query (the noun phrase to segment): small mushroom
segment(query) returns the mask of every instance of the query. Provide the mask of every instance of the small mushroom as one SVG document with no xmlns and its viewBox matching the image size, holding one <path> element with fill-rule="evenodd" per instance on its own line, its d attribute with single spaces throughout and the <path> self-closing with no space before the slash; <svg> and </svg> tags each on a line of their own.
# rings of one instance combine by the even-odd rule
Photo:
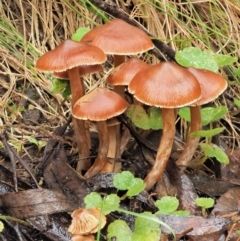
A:
<svg viewBox="0 0 240 241">
<path fill-rule="evenodd" d="M 227 87 L 227 82 L 221 75 L 208 70 L 192 68 L 186 69 L 193 75 L 195 76 L 199 83 L 201 88 L 202 97 L 197 101 L 190 105 L 191 123 L 190 129 L 190 133 L 198 131 L 202 129 L 201 117 L 200 106 L 214 100 L 221 94 L 222 94 Z M 199 141 L 199 137 L 191 137 L 189 133 L 185 146 L 176 163 L 176 164 L 184 168 L 189 164 L 197 148 Z"/>
<path fill-rule="evenodd" d="M 126 110 L 128 105 L 126 101 L 122 97 L 116 93 L 110 90 L 102 88 L 96 88 L 78 100 L 74 106 L 73 111 L 73 116 L 78 119 L 82 119 L 86 120 L 95 121 L 97 125 L 97 127 L 99 138 L 99 149 L 97 157 L 93 165 L 87 172 L 84 177 L 88 178 L 100 172 L 100 171 L 107 162 L 107 157 L 109 146 L 108 130 L 106 120 L 111 119 L 109 118 L 115 117 L 121 114 Z"/>
<path fill-rule="evenodd" d="M 85 41 L 89 43 L 99 47 L 106 54 L 110 54 L 114 55 L 114 68 L 121 64 L 125 61 L 125 55 L 135 55 L 149 50 L 154 48 L 152 41 L 146 33 L 140 29 L 131 25 L 120 19 L 114 19 L 103 25 L 97 27 L 91 30 L 84 35 L 81 41 Z"/>
<path fill-rule="evenodd" d="M 171 153 L 172 146 L 175 133 L 175 115 L 174 110 L 179 107 L 185 106 L 193 103 L 201 97 L 201 91 L 200 86 L 196 78 L 186 69 L 174 63 L 168 62 L 163 62 L 146 68 L 138 72 L 134 77 L 128 87 L 130 93 L 132 93 L 137 100 L 147 105 L 154 106 L 162 108 L 163 130 L 162 138 L 158 148 L 155 162 L 151 170 L 143 181 L 146 183 L 146 190 L 150 190 L 161 177 L 165 169 L 169 157 Z"/>
<path fill-rule="evenodd" d="M 76 210 L 71 214 L 72 220 L 72 222 L 67 231 L 74 235 L 87 235 L 91 233 L 94 233 L 98 231 L 98 227 L 101 223 L 101 225 L 100 229 L 104 227 L 106 223 L 106 216 L 102 214 L 101 215 L 101 210 L 97 208 L 87 209 L 80 208 Z"/>
<path fill-rule="evenodd" d="M 71 40 L 65 40 L 59 45 L 54 49 L 44 54 L 37 60 L 36 65 L 36 69 L 47 72 L 58 72 L 67 71 L 70 83 L 72 98 L 71 102 L 73 107 L 77 100 L 84 95 L 85 91 L 82 79 L 80 77 L 79 66 L 102 64 L 106 60 L 106 56 L 101 49 L 93 45 L 90 45 L 84 42 L 78 42 Z M 82 160 L 89 157 L 89 149 L 85 126 L 84 121 L 80 120 L 75 120 L 73 117 L 73 123 L 75 131 L 75 136 L 77 141 L 79 154 L 79 160 L 77 170 L 83 169 L 87 168 L 88 163 L 84 168 L 81 164 L 84 162 Z"/>
</svg>

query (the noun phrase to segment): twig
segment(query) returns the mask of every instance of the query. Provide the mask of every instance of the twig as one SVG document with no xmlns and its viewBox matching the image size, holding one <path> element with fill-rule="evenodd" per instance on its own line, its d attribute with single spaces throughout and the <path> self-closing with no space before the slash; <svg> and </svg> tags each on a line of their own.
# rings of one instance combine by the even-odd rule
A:
<svg viewBox="0 0 240 241">
<path fill-rule="evenodd" d="M 18 160 L 27 171 L 30 175 L 35 183 L 37 187 L 37 188 L 41 188 L 38 183 L 34 176 L 27 165 L 20 157 L 16 151 L 9 145 L 5 136 L 5 134 L 1 134 L 0 136 L 0 140 L 3 144 L 6 150 L 7 151 L 11 161 L 12 165 L 13 171 L 14 187 L 16 192 L 18 191 L 17 179 L 16 168 L 15 157 Z"/>
</svg>

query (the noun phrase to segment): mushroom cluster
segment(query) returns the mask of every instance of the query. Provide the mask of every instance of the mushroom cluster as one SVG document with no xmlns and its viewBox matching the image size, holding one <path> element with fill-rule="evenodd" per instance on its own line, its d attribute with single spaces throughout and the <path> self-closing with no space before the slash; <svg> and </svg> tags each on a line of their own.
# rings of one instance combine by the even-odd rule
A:
<svg viewBox="0 0 240 241">
<path fill-rule="evenodd" d="M 120 127 L 116 117 L 124 112 L 128 106 L 125 94 L 126 89 L 134 97 L 134 103 L 141 103 L 145 105 L 158 107 L 162 109 L 163 132 L 156 156 L 155 163 L 145 179 L 146 190 L 150 190 L 161 177 L 167 164 L 171 151 L 175 133 L 175 123 L 178 107 L 190 106 L 191 118 L 191 124 L 190 133 L 201 129 L 200 105 L 213 100 L 227 88 L 227 81 L 220 75 L 207 70 L 203 70 L 192 68 L 185 68 L 171 62 L 163 62 L 153 65 L 149 65 L 136 57 L 132 57 L 125 61 L 125 56 L 140 54 L 155 47 L 146 33 L 138 28 L 134 27 L 119 19 L 114 19 L 109 22 L 91 30 L 78 42 L 70 40 L 66 40 L 54 49 L 48 52 L 38 59 L 36 66 L 37 70 L 52 72 L 58 77 L 69 79 L 72 97 L 72 105 L 73 125 L 79 153 L 79 159 L 76 171 L 86 171 L 84 178 L 89 178 L 100 172 L 114 171 L 115 159 L 120 157 L 119 145 L 120 141 Z M 81 76 L 90 73 L 103 70 L 100 64 L 105 63 L 107 54 L 113 55 L 114 61 L 114 68 L 107 79 L 108 84 L 112 86 L 113 90 L 97 87 L 86 94 Z M 90 121 L 96 124 L 99 138 L 99 145 L 98 154 L 93 165 L 90 167 L 89 157 L 90 143 L 88 138 L 89 132 L 85 121 Z M 198 145 L 199 139 L 189 135 L 182 153 L 177 161 L 177 165 L 185 167 L 191 160 Z M 110 157 L 113 162 L 108 162 Z"/>
</svg>

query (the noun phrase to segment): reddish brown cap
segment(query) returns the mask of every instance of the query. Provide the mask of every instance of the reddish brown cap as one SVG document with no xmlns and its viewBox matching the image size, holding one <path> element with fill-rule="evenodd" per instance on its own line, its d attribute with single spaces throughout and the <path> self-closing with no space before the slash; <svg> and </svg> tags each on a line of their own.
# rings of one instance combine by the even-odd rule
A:
<svg viewBox="0 0 240 241">
<path fill-rule="evenodd" d="M 106 223 L 106 219 L 105 215 L 101 214 L 101 213 L 100 209 L 96 208 L 88 209 L 84 209 L 80 208 L 76 210 L 71 214 L 72 218 L 72 222 L 67 231 L 73 234 L 79 234 L 83 235 L 97 232 L 98 228 L 98 225 L 100 225 L 100 215 L 101 217 L 101 228 L 103 228 L 104 227 Z"/>
<path fill-rule="evenodd" d="M 136 57 L 133 57 L 128 60 L 114 69 L 110 74 L 107 79 L 108 84 L 113 85 L 128 85 L 132 79 L 136 74 L 138 72 L 142 69 L 143 69 L 149 66 L 148 64 Z"/>
<path fill-rule="evenodd" d="M 201 98 L 201 89 L 199 84 L 196 78 L 186 69 L 174 63 L 170 62 L 163 62 L 158 64 L 148 67 L 138 72 L 134 77 L 128 86 L 129 92 L 133 94 L 136 99 L 148 105 L 159 107 L 170 108 L 174 108 L 189 105 Z"/>
<path fill-rule="evenodd" d="M 100 64 L 106 61 L 106 56 L 101 49 L 93 45 L 90 45 L 84 42 L 79 42 L 71 40 L 65 40 L 58 46 L 54 49 L 44 54 L 37 60 L 35 68 L 42 71 L 51 72 L 59 72 L 64 71 L 68 69 L 82 65 L 93 65 Z"/>
<path fill-rule="evenodd" d="M 87 65 L 83 66 L 79 66 L 78 68 L 79 68 L 80 77 L 81 76 L 94 73 L 103 71 L 103 69 L 101 65 Z M 67 71 L 64 71 L 60 72 L 54 72 L 54 76 L 60 79 L 69 79 L 68 74 L 68 72 Z"/>
<path fill-rule="evenodd" d="M 95 88 L 95 89 L 79 99 L 74 106 L 73 109 L 72 113 L 75 118 L 80 119 L 96 121 L 99 121 L 106 120 L 113 117 L 121 114 L 126 110 L 128 105 L 126 101 L 121 96 L 110 90 L 103 88 Z"/>
<path fill-rule="evenodd" d="M 199 83 L 201 88 L 202 97 L 197 101 L 192 104 L 192 106 L 198 105 L 202 105 L 214 100 L 215 99 L 221 94 L 224 92 L 227 87 L 227 81 L 219 74 L 213 72 L 209 70 L 200 69 L 192 68 L 188 68 L 188 71 L 195 76 Z"/>
<path fill-rule="evenodd" d="M 82 37 L 81 41 L 85 41 L 97 46 L 101 49 L 107 54 L 122 55 L 128 55 L 141 53 L 149 50 L 154 48 L 152 41 L 146 33 L 140 29 L 131 25 L 120 19 L 114 19 L 109 22 L 103 25 L 97 27 L 91 30 Z"/>
</svg>

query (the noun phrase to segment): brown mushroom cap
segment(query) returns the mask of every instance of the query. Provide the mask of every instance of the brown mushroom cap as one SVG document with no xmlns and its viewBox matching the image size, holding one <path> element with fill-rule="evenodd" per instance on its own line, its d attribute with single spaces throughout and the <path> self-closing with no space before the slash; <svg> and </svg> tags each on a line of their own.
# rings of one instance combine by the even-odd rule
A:
<svg viewBox="0 0 240 241">
<path fill-rule="evenodd" d="M 188 68 L 187 70 L 192 74 L 195 76 L 199 83 L 201 88 L 202 97 L 197 101 L 192 104 L 192 106 L 198 105 L 202 105 L 214 100 L 221 94 L 222 94 L 227 87 L 227 82 L 221 75 L 208 70 L 192 68 Z"/>
<path fill-rule="evenodd" d="M 101 217 L 101 228 L 103 228 L 104 227 L 106 223 L 106 219 L 105 215 L 101 214 L 101 213 L 100 209 L 96 208 L 88 209 L 84 209 L 80 208 L 76 210 L 71 214 L 72 218 L 72 222 L 68 229 L 69 232 L 73 234 L 80 234 L 84 235 L 86 234 L 93 233 L 97 232 L 98 228 L 98 225 L 100 225 L 100 215 Z"/>
<path fill-rule="evenodd" d="M 79 42 L 71 40 L 65 40 L 59 45 L 54 49 L 44 54 L 37 60 L 35 68 L 42 71 L 51 72 L 59 72 L 64 71 L 68 69 L 82 65 L 93 65 L 100 64 L 106 61 L 106 56 L 101 49 L 93 45 L 90 45 L 84 42 Z"/>
<path fill-rule="evenodd" d="M 102 88 L 95 88 L 95 89 L 79 99 L 76 103 L 73 108 L 73 115 L 75 118 L 87 120 L 98 121 L 106 120 L 115 116 L 119 115 L 124 112 L 127 108 L 128 105 L 126 101 L 120 96 L 114 92 L 110 90 Z"/>
<path fill-rule="evenodd" d="M 132 57 L 125 62 L 114 69 L 110 74 L 107 79 L 108 84 L 113 85 L 129 85 L 129 84 L 134 76 L 136 75 L 136 73 L 145 68 L 149 66 L 148 64 L 136 57 Z"/>
<path fill-rule="evenodd" d="M 129 92 L 133 94 L 136 99 L 148 105 L 159 107 L 170 108 L 174 108 L 189 105 L 198 100 L 201 96 L 201 89 L 199 84 L 196 78 L 186 69 L 174 63 L 170 62 L 163 62 L 158 64 L 148 67 L 138 72 L 134 77 L 128 86 Z"/>
<path fill-rule="evenodd" d="M 120 19 L 114 19 L 109 22 L 103 25 L 97 27 L 91 30 L 82 37 L 81 41 L 85 41 L 97 46 L 101 49 L 107 54 L 121 55 L 125 55 L 136 54 L 144 52 L 154 48 L 152 41 L 146 33 L 140 29 L 131 25 Z"/>
<path fill-rule="evenodd" d="M 80 77 L 81 76 L 89 74 L 92 74 L 97 72 L 101 72 L 103 70 L 102 66 L 97 64 L 98 65 L 86 65 L 77 67 L 79 68 Z M 63 71 L 61 72 L 54 72 L 54 76 L 60 79 L 69 79 L 68 73 L 67 71 Z"/>
</svg>

